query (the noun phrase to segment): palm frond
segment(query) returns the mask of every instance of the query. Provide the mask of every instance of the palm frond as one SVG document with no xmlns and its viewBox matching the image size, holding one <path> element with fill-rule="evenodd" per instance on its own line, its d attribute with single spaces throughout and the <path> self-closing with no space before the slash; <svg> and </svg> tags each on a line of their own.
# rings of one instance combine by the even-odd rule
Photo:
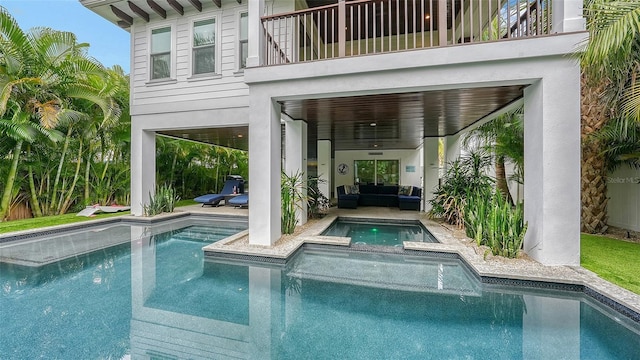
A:
<svg viewBox="0 0 640 360">
<path fill-rule="evenodd" d="M 39 133 L 49 140 L 53 142 L 59 142 L 63 140 L 65 136 L 63 133 L 57 130 L 53 129 L 47 129 L 41 126 L 40 124 L 36 123 L 31 123 L 31 124 L 34 128 L 38 130 Z"/>
<path fill-rule="evenodd" d="M 65 60 L 76 51 L 76 35 L 70 32 L 58 31 L 45 27 L 37 27 L 31 29 L 30 33 L 31 37 L 32 45 L 37 53 L 44 57 L 49 64 L 57 66 Z"/>
<path fill-rule="evenodd" d="M 101 108 L 105 119 L 118 118 L 121 113 L 120 109 L 114 101 L 110 98 L 102 95 L 93 88 L 84 84 L 70 84 L 65 90 L 66 95 L 72 98 L 83 99 L 87 100 L 97 105 Z"/>
<path fill-rule="evenodd" d="M 22 49 L 28 44 L 28 40 L 26 35 L 19 26 L 17 22 L 5 8 L 0 7 L 0 33 L 2 37 L 8 40 L 14 48 L 18 49 Z"/>
<path fill-rule="evenodd" d="M 4 119 L 0 119 L 0 134 L 3 134 L 14 140 L 21 140 L 31 142 L 35 140 L 36 133 L 33 128 L 26 123 L 20 123 L 14 122 L 10 120 Z"/>
<path fill-rule="evenodd" d="M 583 54 L 583 61 L 587 64 L 603 64 L 610 60 L 615 55 L 621 52 L 629 51 L 632 42 L 640 36 L 640 2 L 636 1 L 615 1 L 601 0 L 599 1 L 593 1 L 590 7 L 586 11 L 591 37 L 585 52 Z"/>
<path fill-rule="evenodd" d="M 634 121 L 628 118 L 617 118 L 611 120 L 607 125 L 598 132 L 593 135 L 603 144 L 602 151 L 607 163 L 607 167 L 612 170 L 623 164 L 628 164 L 634 166 L 640 166 L 640 161 L 635 154 L 640 153 L 640 122 Z"/>
<path fill-rule="evenodd" d="M 50 100 L 44 103 L 40 103 L 38 100 L 34 101 L 34 106 L 36 115 L 40 122 L 43 127 L 47 129 L 52 129 L 56 127 L 58 123 L 59 119 L 59 114 L 61 110 L 61 106 L 59 101 L 55 100 Z"/>
<path fill-rule="evenodd" d="M 13 88 L 21 84 L 26 84 L 28 83 L 38 85 L 42 85 L 42 80 L 38 78 L 22 78 L 16 80 L 5 83 L 3 87 L 0 91 L 0 116 L 5 114 L 7 108 L 7 104 L 12 93 Z"/>
<path fill-rule="evenodd" d="M 58 122 L 61 124 L 66 124 L 75 123 L 83 120 L 87 120 L 89 118 L 86 114 L 79 111 L 74 110 L 65 108 L 59 111 L 58 116 Z"/>
<path fill-rule="evenodd" d="M 628 86 L 624 92 L 620 104 L 621 111 L 623 117 L 627 117 L 635 119 L 636 121 L 640 122 L 640 82 L 635 82 Z"/>
</svg>

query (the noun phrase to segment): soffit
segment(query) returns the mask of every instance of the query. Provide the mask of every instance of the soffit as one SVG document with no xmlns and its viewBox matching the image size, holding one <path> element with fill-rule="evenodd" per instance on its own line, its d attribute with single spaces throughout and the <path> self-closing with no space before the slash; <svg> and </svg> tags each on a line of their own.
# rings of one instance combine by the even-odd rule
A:
<svg viewBox="0 0 640 360">
<path fill-rule="evenodd" d="M 81 2 L 87 7 L 101 16 L 128 31 L 135 20 L 141 20 L 144 22 L 149 22 L 153 20 L 161 19 L 177 15 L 182 16 L 186 14 L 198 13 L 211 8 L 220 8 L 223 2 L 232 2 L 229 0 L 118 0 L 88 1 Z M 241 4 L 243 0 L 233 0 L 234 5 Z"/>
<path fill-rule="evenodd" d="M 244 126 L 245 127 L 231 127 L 209 128 L 167 130 L 157 131 L 158 134 L 176 138 L 185 139 L 197 142 L 211 144 L 242 150 L 248 150 L 248 127 Z"/>
</svg>

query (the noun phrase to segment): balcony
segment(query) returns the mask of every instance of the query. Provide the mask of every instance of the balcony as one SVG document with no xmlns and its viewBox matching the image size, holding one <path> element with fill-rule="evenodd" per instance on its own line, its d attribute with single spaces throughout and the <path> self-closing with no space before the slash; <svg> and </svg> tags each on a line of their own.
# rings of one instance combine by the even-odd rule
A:
<svg viewBox="0 0 640 360">
<path fill-rule="evenodd" d="M 339 0 L 338 3 L 291 12 L 261 17 L 263 40 L 263 65 L 272 65 L 313 61 L 337 58 L 475 43 L 501 41 L 516 38 L 538 37 L 551 34 L 552 27 L 551 0 Z"/>
</svg>

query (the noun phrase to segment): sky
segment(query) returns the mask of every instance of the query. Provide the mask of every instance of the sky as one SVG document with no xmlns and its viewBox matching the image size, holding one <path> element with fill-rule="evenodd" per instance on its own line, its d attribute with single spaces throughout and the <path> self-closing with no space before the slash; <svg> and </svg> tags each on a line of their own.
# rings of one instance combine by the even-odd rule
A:
<svg viewBox="0 0 640 360">
<path fill-rule="evenodd" d="M 75 34 L 79 43 L 90 43 L 89 54 L 108 67 L 118 64 L 124 69 L 125 73 L 129 73 L 130 63 L 130 40 L 129 33 L 116 25 L 109 22 L 81 5 L 79 0 L 0 0 L 0 5 L 9 11 L 16 20 L 21 28 L 26 31 L 34 27 L 49 27 L 56 30 L 69 31 Z"/>
</svg>

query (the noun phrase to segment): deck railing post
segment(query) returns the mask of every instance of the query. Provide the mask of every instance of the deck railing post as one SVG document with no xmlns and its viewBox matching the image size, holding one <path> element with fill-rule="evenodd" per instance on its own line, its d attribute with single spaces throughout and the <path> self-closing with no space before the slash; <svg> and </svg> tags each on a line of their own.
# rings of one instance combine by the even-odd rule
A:
<svg viewBox="0 0 640 360">
<path fill-rule="evenodd" d="M 267 44 L 265 40 L 266 36 L 266 29 L 261 20 L 261 18 L 264 14 L 264 0 L 248 1 L 248 35 L 249 33 L 248 50 L 247 67 L 255 67 L 265 65 L 266 60 L 265 51 Z"/>
<path fill-rule="evenodd" d="M 346 37 L 346 7 L 345 0 L 339 0 L 338 5 L 338 52 L 339 57 L 345 57 Z"/>
</svg>

